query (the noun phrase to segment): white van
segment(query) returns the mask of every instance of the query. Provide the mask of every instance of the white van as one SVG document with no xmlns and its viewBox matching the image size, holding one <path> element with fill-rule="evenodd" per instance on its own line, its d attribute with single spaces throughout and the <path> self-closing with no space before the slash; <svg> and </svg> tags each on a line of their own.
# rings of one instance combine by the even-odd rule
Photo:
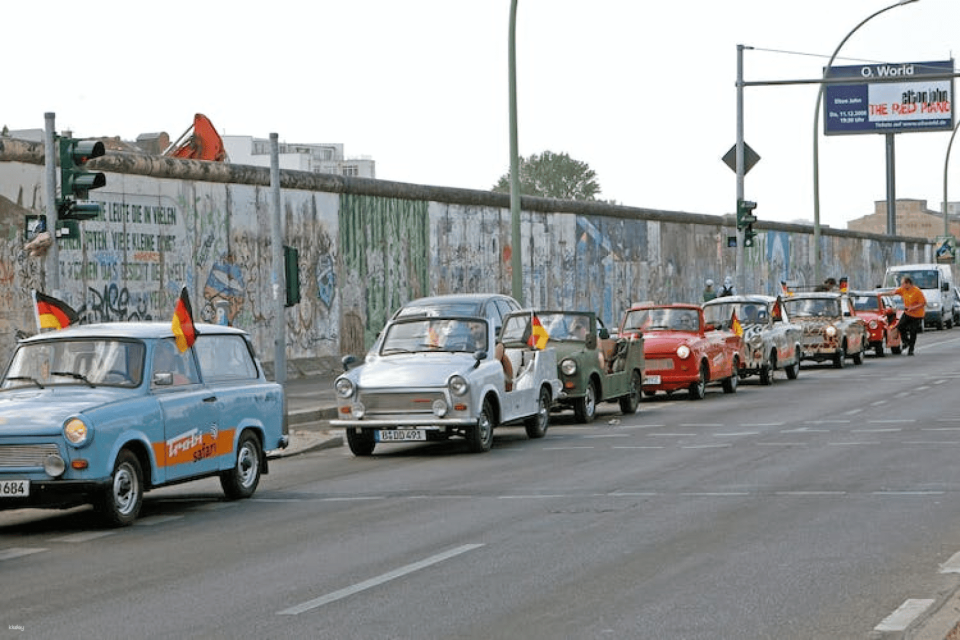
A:
<svg viewBox="0 0 960 640">
<path fill-rule="evenodd" d="M 924 322 L 928 325 L 935 325 L 940 329 L 951 328 L 954 322 L 953 315 L 953 308 L 957 302 L 951 267 L 947 264 L 925 263 L 921 264 L 899 265 L 887 267 L 882 288 L 891 289 L 898 287 L 903 276 L 910 276 L 914 284 L 922 290 L 926 299 L 926 308 Z"/>
</svg>

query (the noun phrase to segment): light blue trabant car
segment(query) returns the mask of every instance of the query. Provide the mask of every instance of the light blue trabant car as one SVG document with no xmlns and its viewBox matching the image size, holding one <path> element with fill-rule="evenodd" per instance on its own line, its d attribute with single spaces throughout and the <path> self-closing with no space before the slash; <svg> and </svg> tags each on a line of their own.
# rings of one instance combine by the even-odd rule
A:
<svg viewBox="0 0 960 640">
<path fill-rule="evenodd" d="M 193 347 L 180 354 L 169 323 L 108 323 L 73 327 L 40 334 L 20 342 L 0 382 L 0 508 L 62 507 L 91 502 L 110 525 L 130 525 L 139 515 L 145 490 L 216 474 L 228 499 L 250 498 L 267 468 L 266 451 L 286 447 L 285 396 L 281 385 L 267 381 L 246 332 L 218 325 L 196 325 L 199 335 Z"/>
<path fill-rule="evenodd" d="M 350 368 L 357 360 L 352 355 L 344 358 L 345 372 L 334 382 L 338 403 L 338 417 L 330 425 L 344 428 L 349 446 L 355 456 L 370 456 L 377 444 L 441 440 L 456 436 L 465 438 L 472 452 L 486 452 L 492 447 L 494 428 L 501 425 L 522 424 L 530 438 L 542 438 L 548 429 L 550 408 L 560 392 L 554 349 L 539 350 L 522 342 L 506 349 L 496 341 L 494 328 L 486 318 L 475 316 L 420 315 L 397 318 L 389 322 L 363 364 Z"/>
</svg>

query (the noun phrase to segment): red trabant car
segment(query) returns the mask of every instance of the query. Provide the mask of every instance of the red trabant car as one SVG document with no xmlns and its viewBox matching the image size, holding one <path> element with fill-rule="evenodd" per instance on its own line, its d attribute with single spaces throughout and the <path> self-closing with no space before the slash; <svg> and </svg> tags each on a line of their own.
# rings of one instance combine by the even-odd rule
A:
<svg viewBox="0 0 960 640">
<path fill-rule="evenodd" d="M 688 390 L 692 400 L 703 399 L 707 384 L 720 382 L 725 393 L 735 393 L 738 382 L 739 355 L 742 344 L 741 335 L 730 330 L 720 329 L 705 322 L 702 307 L 691 304 L 678 304 L 662 305 L 646 303 L 632 306 L 625 314 L 619 330 L 619 337 L 626 338 L 642 335 L 644 340 L 645 367 L 642 389 L 645 396 L 653 396 L 658 390 L 670 394 L 678 390 Z"/>
<path fill-rule="evenodd" d="M 847 294 L 851 300 L 858 315 L 863 319 L 866 324 L 869 345 L 875 352 L 876 356 L 883 357 L 885 347 L 895 354 L 901 353 L 901 339 L 898 328 L 899 319 L 903 311 L 897 308 L 890 296 L 882 292 L 874 291 L 852 291 Z"/>
</svg>

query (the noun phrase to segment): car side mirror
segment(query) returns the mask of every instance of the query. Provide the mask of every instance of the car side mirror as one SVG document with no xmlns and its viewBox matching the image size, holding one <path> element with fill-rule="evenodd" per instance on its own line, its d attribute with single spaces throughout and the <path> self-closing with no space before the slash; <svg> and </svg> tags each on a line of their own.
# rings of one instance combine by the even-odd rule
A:
<svg viewBox="0 0 960 640">
<path fill-rule="evenodd" d="M 712 331 L 716 330 L 716 327 L 712 323 L 708 323 L 704 325 L 704 331 Z"/>
<path fill-rule="evenodd" d="M 949 284 L 945 282 L 941 284 L 941 291 L 946 292 L 950 291 Z"/>
<path fill-rule="evenodd" d="M 481 350 L 474 352 L 473 356 L 475 360 L 474 367 L 475 369 L 479 366 L 481 361 L 485 360 L 487 358 L 488 354 L 486 350 Z"/>
<path fill-rule="evenodd" d="M 354 355 L 345 355 L 341 360 L 344 371 L 348 371 L 357 361 L 357 357 Z"/>
<path fill-rule="evenodd" d="M 609 332 L 605 327 L 601 327 L 598 332 L 598 335 L 601 340 L 605 340 L 610 338 L 610 336 Z"/>
<path fill-rule="evenodd" d="M 158 372 L 154 373 L 153 380 L 153 384 L 157 386 L 169 386 L 173 384 L 173 372 Z"/>
</svg>

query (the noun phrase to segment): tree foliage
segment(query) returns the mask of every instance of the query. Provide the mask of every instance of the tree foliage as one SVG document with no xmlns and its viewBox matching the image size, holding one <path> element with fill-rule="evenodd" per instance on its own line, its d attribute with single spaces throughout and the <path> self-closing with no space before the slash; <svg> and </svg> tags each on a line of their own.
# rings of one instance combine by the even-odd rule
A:
<svg viewBox="0 0 960 640">
<path fill-rule="evenodd" d="M 541 155 L 534 154 L 526 158 L 519 158 L 520 193 L 526 195 L 580 201 L 595 201 L 601 190 L 594 171 L 586 163 L 575 160 L 565 153 L 556 154 L 550 151 L 544 151 Z M 493 187 L 494 192 L 510 193 L 510 175 L 508 171 Z"/>
</svg>

